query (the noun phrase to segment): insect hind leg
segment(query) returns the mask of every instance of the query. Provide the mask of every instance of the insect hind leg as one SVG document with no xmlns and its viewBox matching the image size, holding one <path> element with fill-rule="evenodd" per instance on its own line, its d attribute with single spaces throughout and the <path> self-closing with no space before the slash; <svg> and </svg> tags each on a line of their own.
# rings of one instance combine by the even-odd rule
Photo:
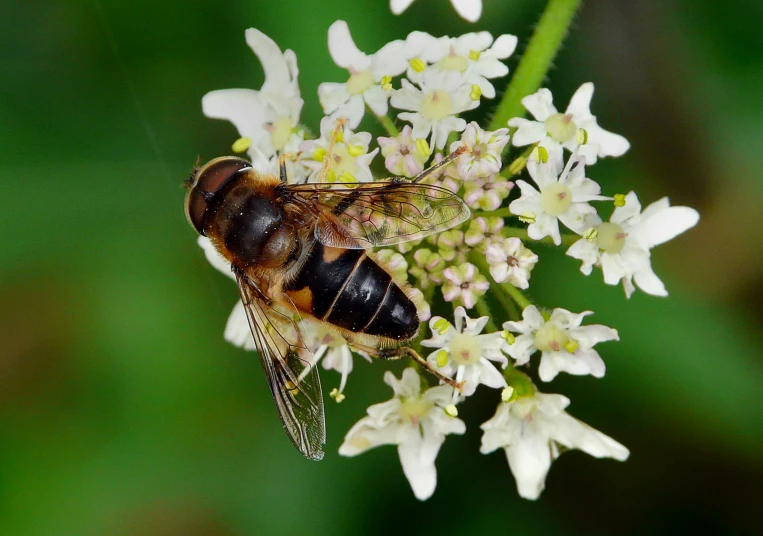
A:
<svg viewBox="0 0 763 536">
<path fill-rule="evenodd" d="M 407 357 L 412 358 L 429 372 L 441 381 L 461 391 L 464 382 L 459 382 L 441 373 L 421 356 L 418 352 L 407 346 L 403 346 L 391 348 L 381 348 L 350 342 L 351 346 L 358 350 L 365 352 L 371 357 L 383 360 L 395 360 Z"/>
</svg>

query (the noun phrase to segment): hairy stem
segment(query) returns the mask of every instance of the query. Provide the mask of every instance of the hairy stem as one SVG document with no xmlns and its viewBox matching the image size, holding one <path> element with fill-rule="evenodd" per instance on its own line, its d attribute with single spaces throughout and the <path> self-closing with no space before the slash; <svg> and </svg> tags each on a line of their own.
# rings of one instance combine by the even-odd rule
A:
<svg viewBox="0 0 763 536">
<path fill-rule="evenodd" d="M 505 126 L 510 118 L 523 116 L 525 112 L 520 99 L 535 92 L 541 85 L 559 49 L 580 4 L 582 0 L 549 0 L 524 53 L 507 87 L 504 95 L 488 128 L 492 131 Z"/>
</svg>

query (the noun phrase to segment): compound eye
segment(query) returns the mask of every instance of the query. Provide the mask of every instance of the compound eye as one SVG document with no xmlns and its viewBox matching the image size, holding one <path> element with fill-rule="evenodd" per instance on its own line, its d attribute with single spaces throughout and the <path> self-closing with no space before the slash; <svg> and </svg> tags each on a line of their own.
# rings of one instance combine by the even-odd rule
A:
<svg viewBox="0 0 763 536">
<path fill-rule="evenodd" d="M 223 187 L 241 170 L 252 167 L 249 161 L 235 157 L 221 157 L 212 160 L 200 168 L 193 179 L 193 184 L 186 199 L 186 212 L 189 222 L 200 234 L 204 235 L 204 220 L 208 203 L 215 193 Z"/>
</svg>

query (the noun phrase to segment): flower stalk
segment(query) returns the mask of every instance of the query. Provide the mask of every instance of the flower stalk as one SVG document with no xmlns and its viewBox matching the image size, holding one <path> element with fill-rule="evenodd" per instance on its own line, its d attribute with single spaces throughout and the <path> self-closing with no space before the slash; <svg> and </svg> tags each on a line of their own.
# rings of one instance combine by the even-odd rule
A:
<svg viewBox="0 0 763 536">
<path fill-rule="evenodd" d="M 521 103 L 522 98 L 535 92 L 541 85 L 568 31 L 575 14 L 580 6 L 581 0 L 550 0 L 547 5 L 520 61 L 507 87 L 504 95 L 496 110 L 488 129 L 493 130 L 504 126 L 510 118 L 523 116 L 525 111 Z"/>
</svg>

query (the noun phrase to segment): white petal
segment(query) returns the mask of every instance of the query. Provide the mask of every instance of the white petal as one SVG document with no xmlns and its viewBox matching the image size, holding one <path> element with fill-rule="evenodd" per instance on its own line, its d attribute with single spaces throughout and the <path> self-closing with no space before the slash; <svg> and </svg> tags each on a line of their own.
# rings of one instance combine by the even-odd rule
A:
<svg viewBox="0 0 763 536">
<path fill-rule="evenodd" d="M 475 22 L 480 18 L 482 11 L 482 0 L 450 0 L 459 15 L 463 18 L 470 22 Z"/>
<path fill-rule="evenodd" d="M 552 439 L 570 448 L 577 448 L 597 458 L 611 457 L 623 462 L 629 455 L 628 449 L 618 442 L 606 435 L 565 413 L 553 418 L 553 430 Z"/>
<path fill-rule="evenodd" d="M 347 83 L 330 83 L 321 83 L 318 88 L 319 100 L 325 114 L 330 115 L 349 100 L 351 96 L 347 89 Z"/>
<path fill-rule="evenodd" d="M 251 137 L 255 144 L 269 134 L 263 129 L 264 124 L 275 119 L 269 110 L 266 103 L 260 94 L 256 91 L 248 89 L 226 89 L 209 92 L 202 99 L 202 105 L 203 113 L 208 117 L 228 120 L 236 127 L 241 137 Z"/>
<path fill-rule="evenodd" d="M 214 246 L 208 238 L 204 236 L 199 236 L 197 239 L 197 243 L 202 249 L 208 262 L 216 269 L 233 280 L 235 280 L 235 276 L 232 271 L 230 263 L 218 253 Z"/>
<path fill-rule="evenodd" d="M 248 350 L 252 350 L 256 349 L 254 341 L 243 304 L 240 300 L 235 306 L 226 324 L 224 335 L 225 340 L 234 345 Z"/>
<path fill-rule="evenodd" d="M 374 113 L 380 116 L 387 115 L 388 107 L 389 92 L 385 91 L 378 85 L 373 85 L 363 93 L 363 98 Z"/>
<path fill-rule="evenodd" d="M 498 59 L 505 59 L 512 55 L 516 49 L 518 41 L 517 35 L 503 34 L 497 38 L 490 49 L 490 50 Z"/>
<path fill-rule="evenodd" d="M 623 136 L 605 130 L 597 125 L 595 125 L 587 129 L 591 143 L 598 145 L 597 155 L 601 157 L 612 156 L 617 157 L 623 155 L 630 147 L 629 141 Z"/>
<path fill-rule="evenodd" d="M 511 471 L 515 478 L 519 495 L 525 499 L 536 500 L 545 487 L 545 480 L 551 464 L 551 455 L 547 438 L 537 435 L 525 427 L 523 437 L 513 445 L 506 448 L 506 455 Z"/>
<path fill-rule="evenodd" d="M 699 213 L 695 210 L 688 207 L 678 206 L 665 209 L 640 222 L 637 227 L 631 230 L 631 236 L 648 249 L 668 241 L 696 225 L 699 220 Z"/>
<path fill-rule="evenodd" d="M 511 139 L 514 146 L 523 146 L 538 142 L 546 137 L 546 133 L 544 124 L 536 121 L 533 121 L 522 118 L 513 118 L 508 122 L 509 126 L 517 127 L 517 130 Z"/>
<path fill-rule="evenodd" d="M 434 461 L 430 461 L 424 459 L 422 443 L 425 442 L 421 439 L 401 443 L 398 447 L 398 451 L 403 471 L 417 499 L 422 500 L 426 500 L 433 494 L 436 487 L 437 476 Z M 412 432 L 418 435 L 418 429 Z M 442 439 L 437 447 L 442 444 Z"/>
<path fill-rule="evenodd" d="M 669 295 L 663 283 L 653 271 L 650 264 L 647 268 L 640 270 L 633 274 L 636 285 L 645 292 L 651 295 L 663 297 Z"/>
<path fill-rule="evenodd" d="M 254 28 L 250 28 L 245 31 L 246 42 L 261 62 L 265 77 L 261 92 L 280 92 L 291 83 L 290 71 L 283 54 L 277 44 L 265 34 Z"/>
<path fill-rule="evenodd" d="M 545 88 L 541 88 L 536 93 L 524 97 L 521 102 L 526 109 L 539 121 L 544 121 L 550 116 L 558 112 L 554 106 L 552 100 L 553 98 L 551 92 Z"/>
<path fill-rule="evenodd" d="M 585 121 L 591 117 L 590 104 L 594 91 L 594 85 L 590 81 L 581 85 L 572 97 L 565 113 L 574 115 L 576 123 L 580 120 Z"/>
<path fill-rule="evenodd" d="M 331 25 L 328 32 L 328 44 L 329 52 L 332 58 L 337 65 L 346 69 L 353 68 L 358 71 L 366 69 L 370 66 L 370 60 L 367 55 L 360 51 L 356 46 L 353 40 L 346 22 L 342 20 L 338 20 Z"/>
</svg>

